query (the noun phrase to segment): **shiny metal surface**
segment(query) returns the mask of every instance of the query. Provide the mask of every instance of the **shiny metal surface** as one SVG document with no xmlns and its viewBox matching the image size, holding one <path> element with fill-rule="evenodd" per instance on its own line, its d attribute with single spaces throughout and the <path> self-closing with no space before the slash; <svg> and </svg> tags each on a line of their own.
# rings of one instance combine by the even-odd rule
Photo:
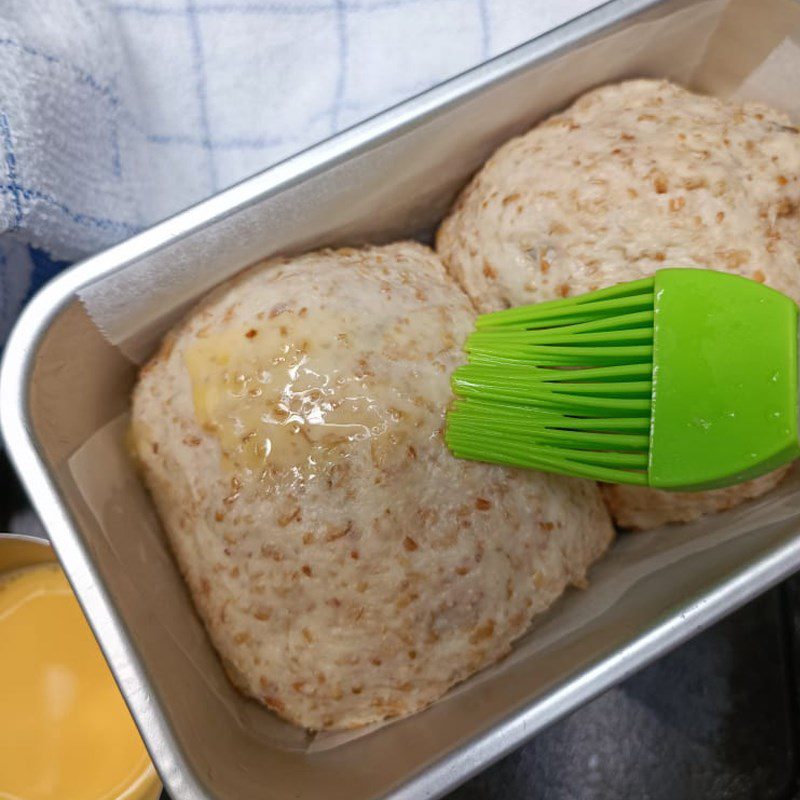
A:
<svg viewBox="0 0 800 800">
<path fill-rule="evenodd" d="M 791 0 L 705 0 L 618 0 L 274 167 L 69 270 L 46 286 L 27 308 L 8 343 L 0 377 L 0 422 L 12 457 L 118 681 L 167 787 L 180 800 L 307 797 L 358 798 L 437 797 L 570 711 L 800 568 L 799 481 L 790 482 L 771 500 L 691 526 L 623 538 L 593 573 L 589 592 L 571 592 L 550 611 L 503 664 L 464 685 L 429 710 L 338 747 L 315 749 L 301 735 L 266 725 L 264 712 L 238 697 L 224 680 L 134 477 L 110 486 L 100 509 L 90 507 L 69 462 L 86 438 L 125 410 L 136 367 L 101 336 L 76 294 L 123 271 L 132 276 L 155 266 L 164 278 L 120 300 L 141 312 L 143 338 L 126 341 L 125 353 L 138 354 L 185 309 L 183 281 L 193 274 L 214 276 L 192 288 L 199 292 L 261 256 L 316 246 L 428 234 L 456 191 L 496 145 L 597 83 L 643 74 L 669 76 L 724 95 L 786 35 L 800 42 L 800 7 Z M 189 262 L 198 268 L 183 279 L 174 266 Z M 152 313 L 174 294 L 170 313 Z"/>
</svg>

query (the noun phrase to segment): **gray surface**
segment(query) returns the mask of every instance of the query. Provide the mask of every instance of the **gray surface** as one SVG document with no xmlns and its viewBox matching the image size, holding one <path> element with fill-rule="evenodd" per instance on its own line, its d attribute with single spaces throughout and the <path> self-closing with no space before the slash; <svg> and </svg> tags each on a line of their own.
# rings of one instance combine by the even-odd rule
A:
<svg viewBox="0 0 800 800">
<path fill-rule="evenodd" d="M 491 798 L 545 800 L 741 800 L 794 797 L 795 786 L 794 684 L 789 660 L 791 647 L 799 645 L 788 627 L 784 607 L 791 586 L 784 586 L 767 594 L 536 737 L 532 742 L 449 795 L 450 800 L 482 800 Z M 800 606 L 795 595 L 789 608 L 800 621 Z"/>
</svg>

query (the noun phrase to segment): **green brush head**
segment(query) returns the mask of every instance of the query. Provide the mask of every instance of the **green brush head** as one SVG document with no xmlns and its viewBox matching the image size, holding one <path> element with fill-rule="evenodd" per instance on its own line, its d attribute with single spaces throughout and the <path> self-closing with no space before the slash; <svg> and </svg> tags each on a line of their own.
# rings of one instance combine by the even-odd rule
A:
<svg viewBox="0 0 800 800">
<path fill-rule="evenodd" d="M 763 474 L 800 456 L 798 429 L 797 306 L 782 294 L 747 279 L 707 270 L 664 269 L 655 276 L 576 297 L 482 315 L 465 346 L 469 362 L 455 371 L 451 382 L 456 398 L 448 414 L 446 442 L 457 457 L 524 467 L 610 482 L 644 485 L 673 490 L 697 490 L 727 486 Z"/>
</svg>

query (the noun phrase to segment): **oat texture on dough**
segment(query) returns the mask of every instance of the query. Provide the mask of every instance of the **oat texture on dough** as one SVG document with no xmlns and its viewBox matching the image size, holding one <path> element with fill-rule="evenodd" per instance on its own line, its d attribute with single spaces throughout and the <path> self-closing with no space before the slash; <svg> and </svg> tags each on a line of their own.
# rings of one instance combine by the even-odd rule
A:
<svg viewBox="0 0 800 800">
<path fill-rule="evenodd" d="M 172 333 L 142 373 L 132 401 L 135 448 L 176 557 L 212 641 L 235 685 L 287 719 L 312 729 L 350 728 L 424 708 L 457 682 L 501 658 L 538 613 L 549 607 L 568 585 L 584 585 L 589 565 L 606 550 L 614 531 L 594 483 L 458 460 L 449 455 L 442 436 L 451 372 L 462 360 L 461 346 L 474 321 L 474 309 L 431 250 L 410 242 L 381 247 L 331 251 L 262 262 L 216 290 Z"/>
</svg>

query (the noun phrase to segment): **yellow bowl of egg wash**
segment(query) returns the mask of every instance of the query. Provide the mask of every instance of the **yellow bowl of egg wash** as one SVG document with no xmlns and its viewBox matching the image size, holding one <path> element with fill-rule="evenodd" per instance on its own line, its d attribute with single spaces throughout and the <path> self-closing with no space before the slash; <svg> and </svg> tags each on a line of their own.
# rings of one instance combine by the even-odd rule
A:
<svg viewBox="0 0 800 800">
<path fill-rule="evenodd" d="M 0 534 L 0 800 L 157 800 L 162 788 L 124 701 L 65 576 L 48 544 L 35 537 Z"/>
</svg>

